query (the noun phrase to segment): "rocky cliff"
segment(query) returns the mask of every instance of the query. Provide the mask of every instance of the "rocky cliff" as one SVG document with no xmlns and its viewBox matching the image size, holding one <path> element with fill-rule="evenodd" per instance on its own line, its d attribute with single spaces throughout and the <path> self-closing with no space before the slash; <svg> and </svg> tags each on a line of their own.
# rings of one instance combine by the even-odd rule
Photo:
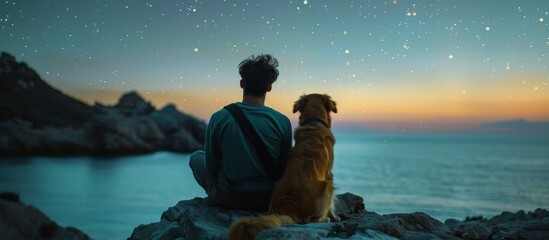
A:
<svg viewBox="0 0 549 240">
<path fill-rule="evenodd" d="M 547 239 L 549 235 L 549 211 L 540 209 L 527 213 L 523 211 L 512 213 L 505 212 L 490 219 L 478 218 L 467 219 L 463 221 L 452 219 L 447 220 L 443 223 L 424 213 L 390 214 L 382 215 L 366 211 L 362 197 L 348 193 L 337 195 L 336 213 L 342 220 L 337 222 L 310 224 L 302 225 L 298 224 L 275 228 L 260 232 L 256 239 L 421 239 Z M 190 200 L 181 201 L 163 213 L 159 222 L 136 227 L 129 240 L 152 239 L 156 240 L 179 239 L 225 239 L 230 225 L 234 221 L 242 217 L 265 214 L 241 210 L 227 210 L 212 206 L 203 197 Z"/>
<path fill-rule="evenodd" d="M 152 152 L 162 150 L 166 151 L 187 152 L 203 148 L 206 123 L 180 111 L 173 105 L 168 105 L 158 110 L 136 92 L 129 92 L 123 95 L 115 105 L 107 106 L 97 103 L 92 107 L 57 90 L 50 86 L 32 69 L 22 62 L 17 62 L 14 57 L 4 52 L 0 57 L 0 155 L 72 155 L 76 154 L 101 155 L 131 154 Z"/>
</svg>

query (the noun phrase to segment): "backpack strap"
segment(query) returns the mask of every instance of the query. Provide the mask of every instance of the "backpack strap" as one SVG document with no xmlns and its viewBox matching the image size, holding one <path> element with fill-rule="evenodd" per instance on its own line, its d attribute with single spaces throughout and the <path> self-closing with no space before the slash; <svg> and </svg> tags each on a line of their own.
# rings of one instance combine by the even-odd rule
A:
<svg viewBox="0 0 549 240">
<path fill-rule="evenodd" d="M 262 162 L 265 169 L 270 176 L 274 179 L 276 179 L 276 174 L 275 169 L 273 166 L 273 158 L 269 153 L 264 143 L 262 142 L 257 133 L 253 128 L 251 123 L 237 104 L 233 103 L 223 107 L 231 113 L 236 120 L 241 129 L 255 149 L 259 157 Z"/>
</svg>

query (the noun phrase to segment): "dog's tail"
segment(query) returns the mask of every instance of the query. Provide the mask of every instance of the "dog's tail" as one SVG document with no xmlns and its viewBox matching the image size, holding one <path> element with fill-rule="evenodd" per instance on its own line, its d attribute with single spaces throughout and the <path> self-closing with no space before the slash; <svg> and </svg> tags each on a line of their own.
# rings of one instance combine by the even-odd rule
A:
<svg viewBox="0 0 549 240">
<path fill-rule="evenodd" d="M 254 239 L 257 234 L 258 233 L 263 230 L 280 226 L 292 224 L 296 223 L 292 218 L 286 215 L 273 214 L 257 217 L 252 217 L 242 218 L 232 224 L 229 230 L 228 240 L 249 240 Z"/>
</svg>

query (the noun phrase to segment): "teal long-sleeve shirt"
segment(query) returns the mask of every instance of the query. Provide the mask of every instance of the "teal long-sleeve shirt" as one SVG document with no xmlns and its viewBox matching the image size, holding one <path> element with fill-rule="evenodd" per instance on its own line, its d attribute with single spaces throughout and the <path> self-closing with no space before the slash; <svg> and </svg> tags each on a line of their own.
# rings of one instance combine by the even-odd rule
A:
<svg viewBox="0 0 549 240">
<path fill-rule="evenodd" d="M 272 191 L 274 182 L 266 171 L 253 146 L 241 130 L 239 125 L 229 111 L 222 108 L 211 116 L 206 133 L 205 152 L 205 160 L 208 171 L 218 174 L 218 188 L 226 192 L 253 193 Z M 275 161 L 274 165 L 281 177 L 286 166 L 289 150 L 292 144 L 292 129 L 290 120 L 284 115 L 277 111 L 265 106 L 237 103 L 249 120 Z"/>
</svg>

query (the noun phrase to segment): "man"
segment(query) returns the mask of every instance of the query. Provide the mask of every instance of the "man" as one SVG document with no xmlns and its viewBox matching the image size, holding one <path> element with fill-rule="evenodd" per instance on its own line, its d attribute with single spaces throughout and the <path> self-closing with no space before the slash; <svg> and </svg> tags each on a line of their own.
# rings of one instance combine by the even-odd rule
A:
<svg viewBox="0 0 549 240">
<path fill-rule="evenodd" d="M 256 149 L 241 129 L 233 115 L 226 109 L 221 109 L 212 115 L 206 131 L 205 151 L 196 151 L 191 155 L 189 164 L 198 183 L 206 191 L 209 201 L 215 205 L 231 208 L 267 210 L 275 181 L 281 177 L 284 171 L 292 141 L 292 130 L 290 120 L 282 114 L 264 105 L 267 92 L 271 91 L 272 85 L 277 79 L 279 73 L 277 69 L 279 63 L 272 55 L 266 55 L 252 56 L 239 64 L 240 86 L 243 90 L 243 101 L 236 103 L 251 123 L 252 127 L 266 147 L 269 155 L 276 161 L 272 163 L 276 172 L 276 176 L 269 175 Z"/>
</svg>

